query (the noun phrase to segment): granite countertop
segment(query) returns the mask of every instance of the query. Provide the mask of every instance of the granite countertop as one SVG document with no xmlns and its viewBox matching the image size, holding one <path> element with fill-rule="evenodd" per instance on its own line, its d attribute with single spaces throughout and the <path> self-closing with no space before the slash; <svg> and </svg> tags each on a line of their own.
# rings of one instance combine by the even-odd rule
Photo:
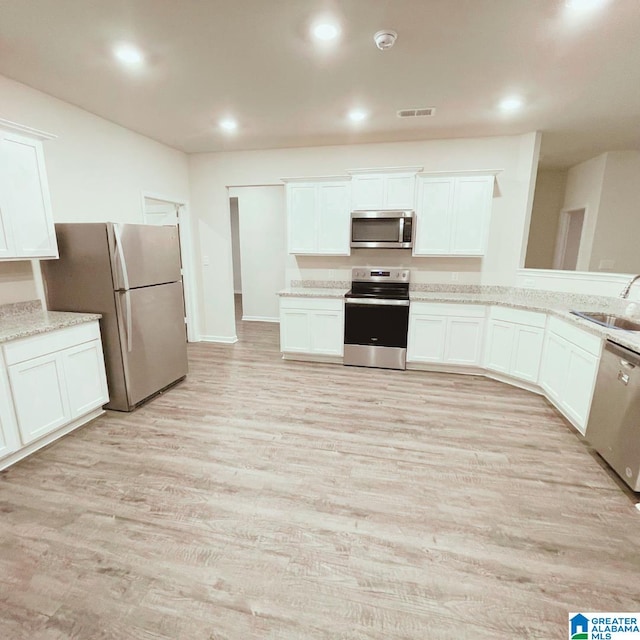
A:
<svg viewBox="0 0 640 640">
<path fill-rule="evenodd" d="M 303 297 L 326 298 L 343 298 L 347 292 L 349 288 L 309 287 L 289 287 L 278 292 L 279 297 Z"/>
<path fill-rule="evenodd" d="M 278 292 L 278 296 L 283 297 L 305 297 L 328 298 L 343 298 L 344 296 L 351 287 L 350 281 L 310 280 L 292 280 L 290 286 Z"/>
<path fill-rule="evenodd" d="M 565 320 L 603 339 L 610 339 L 633 350 L 640 352 L 640 333 L 608 328 L 572 314 L 570 310 L 587 311 L 599 311 L 624 316 L 631 301 L 611 297 L 517 288 L 513 287 L 482 285 L 454 285 L 422 284 L 411 284 L 410 297 L 411 302 L 427 302 L 493 305 L 545 313 Z M 339 281 L 292 281 L 291 286 L 279 292 L 279 296 L 330 298 L 343 298 L 351 283 Z"/>
<path fill-rule="evenodd" d="M 39 300 L 19 303 L 0 305 L 0 343 L 49 332 L 68 327 L 101 319 L 101 314 L 44 311 Z"/>
<path fill-rule="evenodd" d="M 493 305 L 544 313 L 554 316 L 571 323 L 590 333 L 604 339 L 610 339 L 633 350 L 640 352 L 640 332 L 635 332 L 609 328 L 590 321 L 571 313 L 572 310 L 603 312 L 616 315 L 625 316 L 625 311 L 632 302 L 616 298 L 559 292 L 534 290 L 505 287 L 478 286 L 469 291 L 425 290 L 410 290 L 410 299 L 414 302 L 460 303 Z"/>
</svg>

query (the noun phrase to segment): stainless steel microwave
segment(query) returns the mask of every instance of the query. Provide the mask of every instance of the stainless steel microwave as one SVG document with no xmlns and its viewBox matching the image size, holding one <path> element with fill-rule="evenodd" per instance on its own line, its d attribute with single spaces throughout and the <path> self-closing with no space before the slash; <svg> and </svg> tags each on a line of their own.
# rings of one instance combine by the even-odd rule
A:
<svg viewBox="0 0 640 640">
<path fill-rule="evenodd" d="M 414 232 L 414 211 L 367 211 L 362 210 L 351 212 L 351 248 L 386 248 L 401 249 L 412 248 Z"/>
</svg>

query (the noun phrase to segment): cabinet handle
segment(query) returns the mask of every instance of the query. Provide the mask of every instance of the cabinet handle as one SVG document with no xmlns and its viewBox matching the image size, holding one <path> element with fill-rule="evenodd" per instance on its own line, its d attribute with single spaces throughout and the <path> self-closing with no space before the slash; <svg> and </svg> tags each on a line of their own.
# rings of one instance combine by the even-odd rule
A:
<svg viewBox="0 0 640 640">
<path fill-rule="evenodd" d="M 621 371 L 619 371 L 617 376 L 618 380 L 622 382 L 625 386 L 628 385 L 629 379 L 629 375 L 624 373 Z"/>
</svg>

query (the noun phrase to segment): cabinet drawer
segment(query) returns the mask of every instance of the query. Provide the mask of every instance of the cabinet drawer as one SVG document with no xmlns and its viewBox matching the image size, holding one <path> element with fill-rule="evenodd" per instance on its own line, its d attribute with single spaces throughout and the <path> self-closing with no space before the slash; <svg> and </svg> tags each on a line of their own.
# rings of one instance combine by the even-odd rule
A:
<svg viewBox="0 0 640 640">
<path fill-rule="evenodd" d="M 94 321 L 24 338 L 9 342 L 4 345 L 4 352 L 7 365 L 11 365 L 52 353 L 86 342 L 100 338 L 99 326 L 98 321 Z"/>
<path fill-rule="evenodd" d="M 296 297 L 280 297 L 280 309 L 287 309 L 321 310 L 332 311 L 341 311 L 343 308 L 344 300 L 340 298 L 318 298 Z"/>
<path fill-rule="evenodd" d="M 534 327 L 544 328 L 546 321 L 546 314 L 538 312 L 509 308 L 510 307 L 493 306 L 490 311 L 490 318 L 506 322 L 526 325 Z"/>
<path fill-rule="evenodd" d="M 411 302 L 411 315 L 440 315 L 450 317 L 468 317 L 485 318 L 485 305 L 476 305 L 448 303 Z"/>
<path fill-rule="evenodd" d="M 549 317 L 548 330 L 563 338 L 569 342 L 581 348 L 585 351 L 597 357 L 600 355 L 602 341 L 600 337 L 596 336 L 585 331 L 556 317 Z"/>
</svg>

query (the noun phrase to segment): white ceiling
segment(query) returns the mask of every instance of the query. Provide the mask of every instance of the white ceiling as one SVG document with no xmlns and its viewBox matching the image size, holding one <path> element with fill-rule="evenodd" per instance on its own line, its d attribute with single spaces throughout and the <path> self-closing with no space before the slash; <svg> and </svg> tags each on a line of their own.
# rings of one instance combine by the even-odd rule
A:
<svg viewBox="0 0 640 640">
<path fill-rule="evenodd" d="M 607 149 L 640 148 L 640 0 L 611 0 L 603 10 L 576 20 L 564 0 L 2 0 L 0 7 L 0 73 L 174 147 L 193 152 L 512 134 L 543 130 L 543 162 L 548 165 L 569 165 Z M 335 47 L 320 49 L 308 36 L 310 23 L 323 12 L 337 17 L 342 27 L 342 37 Z M 135 42 L 144 52 L 148 61 L 138 72 L 123 68 L 111 55 L 117 41 Z M 374 46 L 373 33 L 382 28 L 395 29 L 400 36 L 394 48 L 383 53 Z M 437 112 L 432 119 L 401 120 L 395 116 L 397 109 L 435 105 Z M 521 112 L 506 117 L 496 106 L 505 95 L 519 93 L 527 104 Z M 356 127 L 345 116 L 355 105 L 369 110 L 372 117 Z M 240 127 L 234 135 L 223 134 L 216 123 L 227 114 L 236 117 Z"/>
</svg>

